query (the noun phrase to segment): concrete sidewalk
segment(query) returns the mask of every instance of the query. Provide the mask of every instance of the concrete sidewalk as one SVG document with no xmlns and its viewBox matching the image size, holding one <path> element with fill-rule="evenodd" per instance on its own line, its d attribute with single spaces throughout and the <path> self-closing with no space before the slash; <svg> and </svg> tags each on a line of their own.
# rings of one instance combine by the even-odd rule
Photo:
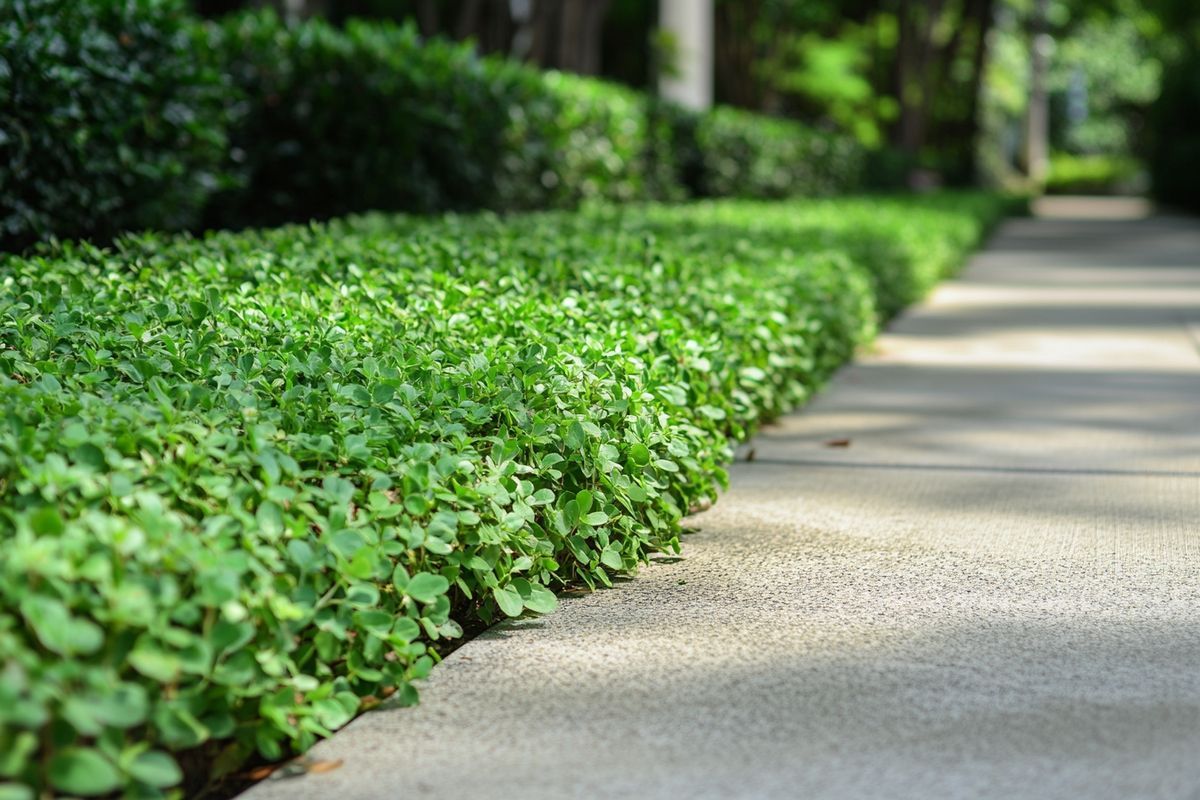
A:
<svg viewBox="0 0 1200 800">
<path fill-rule="evenodd" d="M 339 770 L 263 782 L 249 793 L 250 800 L 294 798 L 759 798 L 1200 798 L 1200 226 L 1194 220 L 1129 217 L 1129 206 L 1060 202 L 1042 207 L 1046 217 L 1009 222 L 964 274 L 896 323 L 871 355 L 845 369 L 814 404 L 757 437 L 754 460 L 734 466 L 732 491 L 694 523 L 703 530 L 686 538 L 683 560 L 657 563 L 617 589 L 570 600 L 549 617 L 503 625 L 457 650 L 425 683 L 419 708 L 371 712 L 316 749 L 314 758 L 344 761 Z"/>
</svg>

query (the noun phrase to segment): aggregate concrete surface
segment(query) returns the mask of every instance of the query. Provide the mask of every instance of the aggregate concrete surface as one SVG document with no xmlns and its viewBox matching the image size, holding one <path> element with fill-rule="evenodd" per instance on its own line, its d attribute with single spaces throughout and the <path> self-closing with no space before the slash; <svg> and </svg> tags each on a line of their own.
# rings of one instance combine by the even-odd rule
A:
<svg viewBox="0 0 1200 800">
<path fill-rule="evenodd" d="M 763 432 L 732 471 L 732 490 L 711 510 L 694 518 L 681 560 L 662 560 L 613 590 L 567 600 L 555 615 L 501 625 L 457 650 L 424 683 L 420 707 L 370 712 L 315 750 L 314 759 L 344 762 L 337 770 L 263 781 L 248 798 L 523 798 L 1200 798 L 1200 223 L 1153 215 L 1126 201 L 1059 200 L 1042 204 L 1040 218 L 1008 221 L 963 274 L 895 323 L 872 352 L 844 370 L 812 405 Z"/>
</svg>

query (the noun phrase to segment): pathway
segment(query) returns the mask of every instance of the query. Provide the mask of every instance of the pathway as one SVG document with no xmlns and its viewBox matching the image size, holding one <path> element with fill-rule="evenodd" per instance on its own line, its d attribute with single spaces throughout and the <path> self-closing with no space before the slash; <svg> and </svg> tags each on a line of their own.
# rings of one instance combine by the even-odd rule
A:
<svg viewBox="0 0 1200 800">
<path fill-rule="evenodd" d="M 732 491 L 696 522 L 680 560 L 657 564 L 618 588 L 569 601 L 553 616 L 504 625 L 457 650 L 423 686 L 421 707 L 371 713 L 316 749 L 315 758 L 344 761 L 340 769 L 259 784 L 249 800 L 397 798 L 839 798 L 1200 798 L 1200 224 L 1180 218 L 1130 218 L 1136 206 L 1061 201 L 1044 206 L 1042 218 L 1009 222 L 963 274 L 895 324 L 872 354 L 842 371 L 825 394 L 754 441 L 754 460 L 734 466 Z"/>
</svg>

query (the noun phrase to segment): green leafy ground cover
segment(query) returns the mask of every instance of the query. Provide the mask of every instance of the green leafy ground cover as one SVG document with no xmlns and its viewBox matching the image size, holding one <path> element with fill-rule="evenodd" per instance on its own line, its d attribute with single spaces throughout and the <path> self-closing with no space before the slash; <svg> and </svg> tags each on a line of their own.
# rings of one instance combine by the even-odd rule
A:
<svg viewBox="0 0 1200 800">
<path fill-rule="evenodd" d="M 270 759 L 307 747 L 392 691 L 407 703 L 436 660 L 436 648 L 468 622 L 550 611 L 565 585 L 606 586 L 656 552 L 677 550 L 681 516 L 723 484 L 732 446 L 762 421 L 801 403 L 872 333 L 878 322 L 956 266 L 1006 206 L 996 197 L 965 193 L 947 197 L 640 206 L 514 217 L 451 217 L 438 221 L 380 216 L 206 238 L 128 237 L 108 251 L 77 244 L 0 263 L 0 793 L 5 800 L 47 794 L 154 796 L 184 780 L 179 763 L 202 762 L 209 778 L 233 769 L 254 751 Z"/>
</svg>

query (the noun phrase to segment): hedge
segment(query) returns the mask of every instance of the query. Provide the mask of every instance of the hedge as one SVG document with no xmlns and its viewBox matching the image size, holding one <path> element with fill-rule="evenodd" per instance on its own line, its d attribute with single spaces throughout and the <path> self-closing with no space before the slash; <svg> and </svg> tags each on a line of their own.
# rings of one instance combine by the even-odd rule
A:
<svg viewBox="0 0 1200 800">
<path fill-rule="evenodd" d="M 351 21 L 343 30 L 316 19 L 289 28 L 269 11 L 237 15 L 220 23 L 205 23 L 184 14 L 177 0 L 15 0 L 0 5 L 0 97 L 7 111 L 0 125 L 0 246 L 10 250 L 50 236 L 107 240 L 119 230 L 237 228 L 322 219 L 368 210 L 424 212 L 479 209 L 506 211 L 573 207 L 588 200 L 678 199 L 689 195 L 766 197 L 823 194 L 855 187 L 861 153 L 851 140 L 810 130 L 799 124 L 726 109 L 698 115 L 619 86 L 476 55 L 468 45 L 421 39 L 412 27 Z"/>
<path fill-rule="evenodd" d="M 837 194 L 860 184 L 865 152 L 855 141 L 846 137 L 820 132 L 787 120 L 771 118 L 732 108 L 718 107 L 700 117 L 694 127 L 699 162 L 698 181 L 691 191 L 698 196 L 720 197 L 782 198 L 799 194 L 814 196 Z"/>
<path fill-rule="evenodd" d="M 216 779 L 255 752 L 272 759 L 306 748 L 391 692 L 407 703 L 436 660 L 436 647 L 469 623 L 551 610 L 563 585 L 607 585 L 657 551 L 677 550 L 680 517 L 723 485 L 732 446 L 759 423 L 804 401 L 874 330 L 879 291 L 912 296 L 959 262 L 1004 208 L 994 196 L 962 195 L 947 198 L 758 202 L 737 201 L 425 220 L 377 215 L 305 227 L 188 237 L 125 237 L 110 250 L 72 243 L 0 263 L 0 619 L 0 795 L 159 793 L 184 779 L 175 753 Z"/>
<path fill-rule="evenodd" d="M 488 208 L 507 211 L 576 206 L 587 200 L 678 199 L 684 197 L 774 197 L 832 194 L 858 186 L 864 153 L 849 137 L 819 132 L 794 122 L 722 107 L 700 114 L 603 81 L 554 72 L 541 72 L 504 60 L 477 57 L 469 46 L 438 40 L 423 42 L 412 27 L 351 21 L 342 31 L 317 18 L 290 28 L 269 11 L 235 16 L 213 31 L 212 43 L 248 103 L 232 135 L 246 180 L 244 188 L 214 203 L 210 223 L 226 227 L 328 217 L 365 210 L 425 211 Z"/>
<path fill-rule="evenodd" d="M 587 199 L 629 200 L 670 195 L 669 133 L 651 122 L 648 98 L 630 90 L 589 79 L 555 73 L 543 73 L 503 60 L 478 58 L 468 45 L 436 40 L 423 43 L 414 28 L 352 21 L 342 31 L 317 18 L 288 28 L 271 12 L 237 15 L 211 31 L 211 45 L 228 68 L 245 104 L 231 135 L 245 185 L 213 202 L 209 223 L 231 227 L 335 216 L 363 210 L 525 209 L 575 205 Z"/>
<path fill-rule="evenodd" d="M 175 0 L 6 0 L 0 4 L 0 160 L 0 247 L 15 248 L 49 236 L 106 238 L 128 228 L 184 229 L 195 226 L 211 192 L 225 179 L 221 169 L 226 152 L 228 86 L 219 73 L 195 56 L 200 42 L 192 20 Z"/>
</svg>

